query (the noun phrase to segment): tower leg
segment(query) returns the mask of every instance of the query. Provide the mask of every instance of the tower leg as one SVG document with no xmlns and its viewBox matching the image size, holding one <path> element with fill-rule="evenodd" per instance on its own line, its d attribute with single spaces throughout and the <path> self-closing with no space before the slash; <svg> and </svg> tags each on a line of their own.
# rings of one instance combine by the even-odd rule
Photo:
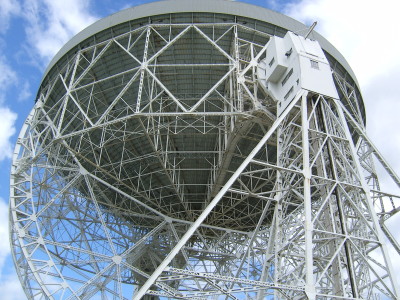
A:
<svg viewBox="0 0 400 300">
<path fill-rule="evenodd" d="M 304 226 L 305 236 L 305 252 L 306 284 L 305 291 L 309 300 L 314 300 L 316 296 L 315 286 L 313 272 L 314 269 L 313 264 L 313 231 L 312 214 L 311 191 L 311 175 L 309 151 L 309 135 L 308 112 L 308 107 L 307 94 L 303 94 L 301 101 L 301 110 L 302 132 L 303 161 L 304 190 L 303 194 L 304 200 L 305 222 Z"/>
<path fill-rule="evenodd" d="M 349 130 L 344 113 L 340 104 L 336 100 L 336 105 L 341 122 L 343 123 L 347 139 L 351 142 L 349 144 L 351 153 L 357 168 L 358 173 L 360 177 L 362 188 L 365 194 L 367 207 L 369 210 L 370 215 L 372 219 L 372 223 L 376 233 L 378 244 L 377 246 L 380 248 L 385 264 L 387 275 L 389 277 L 393 293 L 393 295 L 397 300 L 400 295 L 399 287 L 396 282 L 395 275 L 389 256 L 386 244 L 384 239 L 383 232 L 379 223 L 377 215 L 374 209 L 373 202 L 371 198 L 371 192 L 365 180 L 362 176 L 362 170 L 358 156 L 356 152 L 355 147 L 352 141 L 352 137 Z"/>
</svg>

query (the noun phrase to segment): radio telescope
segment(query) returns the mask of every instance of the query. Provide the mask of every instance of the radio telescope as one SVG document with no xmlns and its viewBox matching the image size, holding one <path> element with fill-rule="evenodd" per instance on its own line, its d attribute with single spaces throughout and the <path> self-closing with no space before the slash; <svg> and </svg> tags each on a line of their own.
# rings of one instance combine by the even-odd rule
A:
<svg viewBox="0 0 400 300">
<path fill-rule="evenodd" d="M 18 274 L 28 299 L 379 299 L 399 299 L 400 293 L 391 262 L 389 248 L 400 254 L 400 247 L 384 223 L 399 210 L 399 196 L 383 188 L 378 179 L 378 173 L 399 187 L 400 181 L 365 133 L 365 109 L 356 78 L 345 59 L 328 41 L 299 22 L 270 10 L 238 2 L 207 0 L 200 1 L 170 0 L 130 8 L 98 21 L 71 39 L 52 60 L 43 77 L 34 106 L 20 133 L 15 150 L 11 174 L 10 221 L 12 252 Z"/>
</svg>

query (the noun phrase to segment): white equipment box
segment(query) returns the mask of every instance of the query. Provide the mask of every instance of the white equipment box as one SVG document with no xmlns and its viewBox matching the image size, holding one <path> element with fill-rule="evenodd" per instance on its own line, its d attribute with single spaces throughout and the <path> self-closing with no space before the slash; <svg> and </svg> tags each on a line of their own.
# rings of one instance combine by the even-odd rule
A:
<svg viewBox="0 0 400 300">
<path fill-rule="evenodd" d="M 338 95 L 334 83 L 330 66 L 318 42 L 295 34 L 288 31 L 284 38 L 276 37 L 272 37 L 267 48 L 266 57 L 262 60 L 258 66 L 258 79 L 261 86 L 277 103 L 278 117 L 292 101 L 299 90 L 303 89 L 337 99 Z"/>
</svg>

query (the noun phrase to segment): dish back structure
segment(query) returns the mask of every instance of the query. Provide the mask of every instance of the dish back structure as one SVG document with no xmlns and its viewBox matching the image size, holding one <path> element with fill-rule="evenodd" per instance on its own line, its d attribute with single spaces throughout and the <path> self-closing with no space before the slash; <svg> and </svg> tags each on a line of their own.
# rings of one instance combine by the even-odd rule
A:
<svg viewBox="0 0 400 300">
<path fill-rule="evenodd" d="M 385 236 L 389 238 L 391 248 L 399 251 L 399 246 L 383 223 L 398 211 L 398 195 L 382 191 L 378 181 L 376 162 L 398 187 L 400 181 L 366 135 L 364 105 L 354 74 L 341 54 L 315 31 L 309 35 L 322 49 L 335 95 L 329 95 L 302 86 L 294 90 L 284 108 L 279 109 L 280 98 L 271 92 L 272 75 L 265 76 L 272 43 L 290 32 L 306 43 L 307 27 L 290 18 L 260 7 L 229 1 L 189 1 L 175 0 L 153 3 L 126 10 L 99 21 L 76 36 L 62 48 L 45 72 L 33 109 L 20 133 L 14 154 L 11 178 L 10 221 L 12 250 L 18 274 L 29 299 L 244 299 L 374 299 L 380 296 L 398 300 L 399 292 L 388 254 Z M 278 88 L 283 79 L 295 73 L 288 68 L 272 77 Z M 286 58 L 294 54 L 286 49 Z"/>
</svg>

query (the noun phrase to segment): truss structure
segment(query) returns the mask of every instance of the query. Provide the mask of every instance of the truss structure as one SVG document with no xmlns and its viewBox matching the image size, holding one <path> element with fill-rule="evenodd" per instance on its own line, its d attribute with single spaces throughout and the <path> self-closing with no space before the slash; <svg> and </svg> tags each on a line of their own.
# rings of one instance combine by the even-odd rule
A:
<svg viewBox="0 0 400 300">
<path fill-rule="evenodd" d="M 399 299 L 400 295 L 388 253 L 385 235 L 400 254 L 399 247 L 384 222 L 399 210 L 399 195 L 381 190 L 375 165 L 380 165 L 398 187 L 400 181 L 365 134 L 359 99 L 351 85 L 334 71 L 340 100 L 301 90 L 282 114 L 276 116 L 276 103 L 257 86 L 256 66 L 265 54 L 268 34 L 238 23 L 186 24 L 152 24 L 132 28 L 111 38 L 82 46 L 47 77 L 39 92 L 37 101 L 20 134 L 14 155 L 11 178 L 10 222 L 12 247 L 16 268 L 29 299 L 200 299 Z"/>
</svg>

